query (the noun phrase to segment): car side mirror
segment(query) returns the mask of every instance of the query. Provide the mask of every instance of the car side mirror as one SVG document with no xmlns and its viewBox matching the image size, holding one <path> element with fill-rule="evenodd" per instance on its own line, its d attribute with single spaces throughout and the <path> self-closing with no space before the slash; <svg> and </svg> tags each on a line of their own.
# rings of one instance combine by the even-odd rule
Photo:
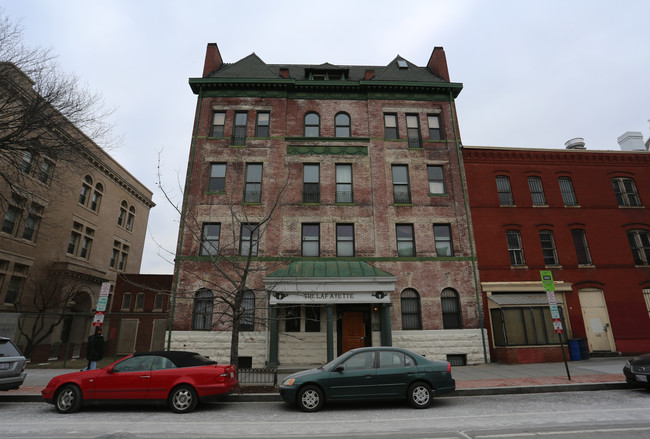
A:
<svg viewBox="0 0 650 439">
<path fill-rule="evenodd" d="M 345 368 L 345 366 L 344 365 L 341 365 L 337 366 L 334 370 L 334 372 L 343 372 Z"/>
<path fill-rule="evenodd" d="M 110 374 L 114 373 L 114 367 L 110 366 L 112 367 L 107 367 L 106 370 L 107 373 Z"/>
</svg>

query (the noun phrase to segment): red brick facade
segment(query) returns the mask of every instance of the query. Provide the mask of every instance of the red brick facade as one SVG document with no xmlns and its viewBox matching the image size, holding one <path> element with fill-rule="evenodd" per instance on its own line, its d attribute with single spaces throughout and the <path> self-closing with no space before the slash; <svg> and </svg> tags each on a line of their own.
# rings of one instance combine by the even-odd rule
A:
<svg viewBox="0 0 650 439">
<path fill-rule="evenodd" d="M 554 280 L 564 289 L 559 295 L 563 300 L 564 321 L 569 338 L 585 338 L 590 351 L 636 353 L 650 350 L 650 320 L 643 292 L 650 293 L 650 269 L 647 258 L 650 253 L 649 247 L 632 250 L 630 236 L 649 236 L 650 220 L 646 207 L 650 200 L 650 153 L 644 152 L 521 149 L 464 147 L 463 151 L 483 294 L 486 325 L 490 333 L 493 358 L 502 361 L 522 360 L 532 354 L 511 353 L 507 350 L 539 351 L 533 357 L 548 362 L 547 345 L 529 346 L 516 343 L 507 347 L 497 347 L 493 333 L 496 304 L 500 300 L 503 308 L 519 306 L 507 300 L 507 294 L 544 294 L 540 279 L 540 270 L 552 270 Z M 519 234 L 523 253 L 521 263 L 511 261 L 506 234 L 509 230 Z M 497 176 L 507 177 L 511 186 L 512 204 L 500 202 L 496 182 Z M 636 189 L 618 197 L 628 200 L 621 205 L 612 185 L 621 181 L 632 182 Z M 546 201 L 533 204 L 529 179 L 540 181 Z M 540 232 L 553 238 L 557 257 L 555 263 L 548 263 L 553 259 L 552 250 L 547 246 L 545 260 Z M 564 200 L 559 180 L 572 183 L 575 202 Z M 578 253 L 576 241 L 582 235 L 586 240 L 588 254 Z M 489 297 L 500 293 L 502 298 L 495 301 Z"/>
</svg>

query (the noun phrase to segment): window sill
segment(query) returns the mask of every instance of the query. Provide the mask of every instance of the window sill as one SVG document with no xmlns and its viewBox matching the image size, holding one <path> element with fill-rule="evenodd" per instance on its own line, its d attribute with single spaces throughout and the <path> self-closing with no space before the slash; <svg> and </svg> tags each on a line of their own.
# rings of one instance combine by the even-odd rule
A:
<svg viewBox="0 0 650 439">
<path fill-rule="evenodd" d="M 449 196 L 449 194 L 447 193 L 429 193 L 429 196 L 432 197 L 448 198 Z"/>
<path fill-rule="evenodd" d="M 578 264 L 578 268 L 581 269 L 592 269 L 596 268 L 596 266 L 592 264 Z"/>
<path fill-rule="evenodd" d="M 528 266 L 526 265 L 511 265 L 511 269 L 519 269 L 517 270 L 524 269 L 528 269 Z"/>
<path fill-rule="evenodd" d="M 499 207 L 512 208 L 518 207 L 517 206 L 513 204 L 514 205 L 504 205 L 500 204 Z"/>
<path fill-rule="evenodd" d="M 224 195 L 227 193 L 224 191 L 206 191 L 205 194 L 208 195 Z"/>
<path fill-rule="evenodd" d="M 393 203 L 393 206 L 398 207 L 413 207 L 413 203 Z"/>
<path fill-rule="evenodd" d="M 304 206 L 319 206 L 323 204 L 320 202 L 302 202 L 301 205 Z"/>
<path fill-rule="evenodd" d="M 337 206 L 353 206 L 356 204 L 352 202 L 351 203 L 345 202 L 344 202 L 335 202 L 334 204 Z"/>
<path fill-rule="evenodd" d="M 546 204 L 544 205 L 532 205 L 533 208 L 547 208 L 550 206 Z"/>
<path fill-rule="evenodd" d="M 569 208 L 571 209 L 575 208 L 579 208 L 582 206 L 578 205 L 564 205 L 565 208 Z"/>
<path fill-rule="evenodd" d="M 642 206 L 634 206 L 618 205 L 619 208 L 626 209 L 643 209 L 646 207 Z"/>
</svg>

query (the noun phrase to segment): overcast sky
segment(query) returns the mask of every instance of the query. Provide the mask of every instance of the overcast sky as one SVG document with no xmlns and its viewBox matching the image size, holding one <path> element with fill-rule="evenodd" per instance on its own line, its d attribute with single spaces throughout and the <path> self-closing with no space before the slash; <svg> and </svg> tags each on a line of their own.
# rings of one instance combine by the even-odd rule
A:
<svg viewBox="0 0 650 439">
<path fill-rule="evenodd" d="M 141 273 L 173 273 L 171 262 L 178 231 L 178 218 L 157 187 L 157 162 L 160 154 L 164 184 L 180 203 L 180 186 L 184 181 L 196 101 L 187 79 L 201 76 L 207 43 L 217 43 L 225 62 L 234 62 L 254 52 L 266 63 L 386 65 L 398 54 L 420 67 L 426 65 L 434 46 L 445 47 L 451 81 L 465 84 L 456 102 L 463 145 L 481 146 L 563 148 L 566 140 L 584 136 L 588 149 L 618 149 L 617 137 L 627 131 L 640 131 L 647 140 L 650 126 L 650 0 L 589 0 L 497 1 L 479 0 L 429 1 L 393 0 L 266 1 L 62 0 L 0 0 L 0 7 L 14 22 L 21 19 L 27 44 L 53 49 L 64 72 L 78 75 L 89 88 L 102 93 L 108 106 L 117 108 L 114 118 L 117 132 L 125 137 L 121 146 L 110 153 L 139 180 L 153 191 L 156 207 L 151 209 Z"/>
</svg>

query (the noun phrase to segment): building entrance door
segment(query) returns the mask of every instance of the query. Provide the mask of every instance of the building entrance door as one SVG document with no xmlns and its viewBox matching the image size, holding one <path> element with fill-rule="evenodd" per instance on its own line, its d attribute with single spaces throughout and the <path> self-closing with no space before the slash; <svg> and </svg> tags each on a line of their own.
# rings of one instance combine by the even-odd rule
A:
<svg viewBox="0 0 650 439">
<path fill-rule="evenodd" d="M 349 350 L 365 346 L 365 339 L 366 335 L 365 330 L 365 326 L 363 312 L 343 312 L 342 331 L 342 353 L 349 351 Z"/>
<path fill-rule="evenodd" d="M 579 291 L 579 296 L 589 347 L 591 351 L 609 352 L 613 351 L 615 345 L 605 301 L 602 290 L 583 290 Z"/>
</svg>

